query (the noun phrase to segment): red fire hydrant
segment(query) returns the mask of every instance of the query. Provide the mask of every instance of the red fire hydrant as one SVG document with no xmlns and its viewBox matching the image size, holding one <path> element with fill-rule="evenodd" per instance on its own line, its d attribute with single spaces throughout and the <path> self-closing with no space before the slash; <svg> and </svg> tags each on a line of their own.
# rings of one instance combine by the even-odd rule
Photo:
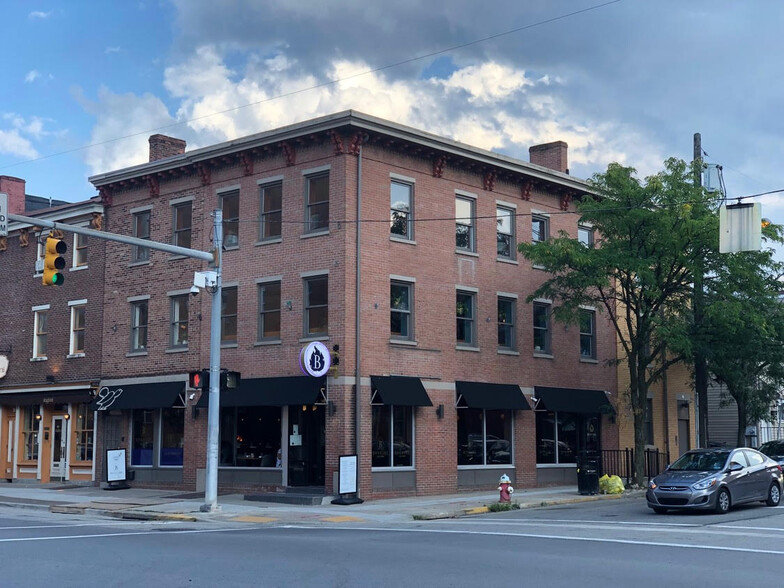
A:
<svg viewBox="0 0 784 588">
<path fill-rule="evenodd" d="M 499 501 L 502 503 L 507 503 L 511 502 L 511 495 L 514 491 L 514 488 L 512 487 L 510 478 L 504 473 L 499 480 L 499 485 L 498 489 L 500 492 L 500 497 Z"/>
</svg>

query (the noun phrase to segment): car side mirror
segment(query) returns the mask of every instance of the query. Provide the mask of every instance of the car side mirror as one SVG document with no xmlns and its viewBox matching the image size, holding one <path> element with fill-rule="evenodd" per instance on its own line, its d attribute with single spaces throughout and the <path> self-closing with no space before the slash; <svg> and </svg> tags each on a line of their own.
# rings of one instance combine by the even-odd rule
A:
<svg viewBox="0 0 784 588">
<path fill-rule="evenodd" d="M 744 466 L 737 462 L 731 462 L 729 469 L 730 472 L 734 472 L 742 470 Z"/>
</svg>

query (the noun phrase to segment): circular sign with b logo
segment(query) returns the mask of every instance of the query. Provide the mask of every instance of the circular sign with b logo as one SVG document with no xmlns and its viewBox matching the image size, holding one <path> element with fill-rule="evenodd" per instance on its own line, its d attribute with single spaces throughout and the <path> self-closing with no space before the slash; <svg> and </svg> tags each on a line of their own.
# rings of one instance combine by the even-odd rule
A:
<svg viewBox="0 0 784 588">
<path fill-rule="evenodd" d="M 300 354 L 300 366 L 303 372 L 314 377 L 321 377 L 325 375 L 331 366 L 331 359 L 329 351 L 322 342 L 314 341 L 303 348 Z"/>
</svg>

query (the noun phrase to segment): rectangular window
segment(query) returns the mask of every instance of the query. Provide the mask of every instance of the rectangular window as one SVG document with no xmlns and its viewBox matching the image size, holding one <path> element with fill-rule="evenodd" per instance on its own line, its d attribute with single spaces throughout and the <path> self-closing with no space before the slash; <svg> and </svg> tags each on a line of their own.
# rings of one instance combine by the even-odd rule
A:
<svg viewBox="0 0 784 588">
<path fill-rule="evenodd" d="M 162 408 L 160 415 L 160 445 L 159 466 L 183 466 L 184 429 L 184 418 L 185 410 L 182 408 Z"/>
<path fill-rule="evenodd" d="M 86 326 L 85 321 L 86 309 L 86 305 L 75 305 L 71 307 L 71 332 L 70 355 L 85 353 L 85 330 Z"/>
<path fill-rule="evenodd" d="M 404 282 L 392 281 L 390 289 L 390 334 L 393 339 L 413 340 L 412 299 L 412 284 Z"/>
<path fill-rule="evenodd" d="M 145 210 L 133 214 L 133 236 L 140 239 L 150 239 L 150 224 L 151 210 Z M 149 261 L 150 253 L 150 248 L 134 245 L 132 248 L 131 260 L 133 263 Z"/>
<path fill-rule="evenodd" d="M 533 305 L 533 344 L 535 353 L 551 354 L 550 319 L 550 304 L 534 302 Z"/>
<path fill-rule="evenodd" d="M 594 235 L 593 228 L 591 227 L 580 225 L 578 228 L 578 241 L 583 245 L 588 248 L 592 248 L 594 243 Z"/>
<path fill-rule="evenodd" d="M 130 334 L 131 338 L 130 347 L 130 351 L 134 352 L 147 350 L 148 327 L 148 301 L 145 300 L 131 303 L 131 330 Z"/>
<path fill-rule="evenodd" d="M 220 195 L 220 206 L 222 211 L 223 221 L 223 242 L 225 247 L 232 248 L 239 246 L 239 190 L 230 192 Z"/>
<path fill-rule="evenodd" d="M 24 408 L 22 428 L 22 441 L 24 454 L 23 459 L 26 461 L 37 461 L 38 457 L 39 439 L 39 421 L 36 416 L 40 417 L 40 409 L 39 405 L 32 405 Z"/>
<path fill-rule="evenodd" d="M 75 453 L 75 461 L 93 461 L 94 432 L 94 411 L 89 409 L 89 404 L 80 404 L 76 406 L 75 431 L 76 444 Z"/>
<path fill-rule="evenodd" d="M 534 214 L 532 217 L 532 243 L 541 242 L 546 242 L 549 238 L 549 220 L 547 217 Z"/>
<path fill-rule="evenodd" d="M 134 409 L 132 412 L 132 433 L 131 466 L 153 466 L 154 444 L 154 410 Z"/>
<path fill-rule="evenodd" d="M 281 468 L 281 407 L 250 406 L 248 407 L 222 407 L 220 411 L 220 446 L 219 465 L 231 467 L 260 467 Z"/>
<path fill-rule="evenodd" d="M 470 198 L 456 197 L 456 249 L 475 252 L 475 229 L 474 225 L 475 211 L 475 201 Z"/>
<path fill-rule="evenodd" d="M 391 223 L 390 230 L 392 235 L 405 239 L 413 240 L 413 220 L 412 213 L 413 209 L 412 204 L 413 186 L 410 184 L 396 181 L 392 181 L 390 192 Z"/>
<path fill-rule="evenodd" d="M 48 309 L 36 311 L 34 315 L 34 329 L 33 354 L 33 358 L 47 358 L 48 324 Z"/>
<path fill-rule="evenodd" d="M 499 206 L 497 208 L 497 257 L 507 259 L 514 259 L 516 251 L 515 248 L 515 210 Z"/>
<path fill-rule="evenodd" d="M 325 173 L 312 176 L 306 177 L 306 193 L 305 197 L 306 205 L 306 223 L 307 231 L 311 232 L 329 229 L 329 174 Z"/>
<path fill-rule="evenodd" d="M 171 327 L 170 338 L 170 348 L 180 348 L 187 347 L 188 343 L 188 295 L 171 296 L 170 317 L 170 323 Z"/>
<path fill-rule="evenodd" d="M 458 412 L 457 431 L 458 465 L 475 465 L 512 464 L 512 412 L 507 410 L 490 410 L 470 408 L 461 408 Z"/>
<path fill-rule="evenodd" d="M 475 335 L 475 322 L 474 318 L 475 312 L 475 295 L 469 292 L 457 291 L 456 296 L 456 339 L 458 345 L 472 346 L 476 346 Z"/>
<path fill-rule="evenodd" d="M 497 305 L 498 319 L 498 347 L 503 349 L 512 350 L 516 348 L 515 339 L 515 300 L 509 298 L 499 297 Z"/>
<path fill-rule="evenodd" d="M 580 341 L 580 357 L 586 359 L 596 359 L 595 318 L 595 311 L 585 309 L 581 309 L 579 313 Z"/>
<path fill-rule="evenodd" d="M 319 336 L 328 334 L 328 276 L 319 276 L 304 279 L 304 292 L 305 296 L 304 305 L 304 332 L 305 336 Z"/>
<path fill-rule="evenodd" d="M 274 184 L 264 185 L 260 187 L 260 230 L 259 239 L 262 241 L 281 237 L 282 231 L 282 183 L 276 183 Z"/>
<path fill-rule="evenodd" d="M 536 411 L 536 458 L 538 464 L 575 464 L 578 453 L 583 450 L 590 451 L 598 451 L 601 446 L 598 415 L 562 412 Z"/>
<path fill-rule="evenodd" d="M 87 265 L 88 249 L 87 250 L 88 242 L 88 238 L 86 235 L 78 234 L 74 234 L 74 244 L 73 267 L 82 267 Z"/>
<path fill-rule="evenodd" d="M 221 344 L 233 344 L 237 343 L 237 315 L 238 293 L 237 287 L 228 287 L 222 289 L 221 306 Z"/>
<path fill-rule="evenodd" d="M 413 408 L 409 406 L 376 405 L 372 407 L 372 467 L 413 467 Z"/>
<path fill-rule="evenodd" d="M 281 336 L 281 282 L 271 282 L 259 284 L 258 300 L 259 312 L 258 334 L 257 337 L 259 341 L 274 340 L 280 340 Z"/>
<path fill-rule="evenodd" d="M 173 230 L 172 241 L 173 245 L 187 248 L 191 248 L 192 214 L 192 202 L 189 201 L 178 204 L 172 206 L 173 221 L 172 222 Z"/>
</svg>

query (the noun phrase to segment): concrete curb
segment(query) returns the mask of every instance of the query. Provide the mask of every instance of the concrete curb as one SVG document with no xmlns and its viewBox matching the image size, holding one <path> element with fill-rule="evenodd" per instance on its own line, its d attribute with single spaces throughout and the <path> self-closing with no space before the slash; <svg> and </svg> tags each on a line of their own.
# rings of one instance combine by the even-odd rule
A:
<svg viewBox="0 0 784 588">
<path fill-rule="evenodd" d="M 165 521 L 188 522 L 197 522 L 203 520 L 194 516 L 176 513 L 162 513 L 139 511 L 105 511 L 95 510 L 96 513 L 104 516 L 126 520 L 149 521 Z"/>
</svg>

